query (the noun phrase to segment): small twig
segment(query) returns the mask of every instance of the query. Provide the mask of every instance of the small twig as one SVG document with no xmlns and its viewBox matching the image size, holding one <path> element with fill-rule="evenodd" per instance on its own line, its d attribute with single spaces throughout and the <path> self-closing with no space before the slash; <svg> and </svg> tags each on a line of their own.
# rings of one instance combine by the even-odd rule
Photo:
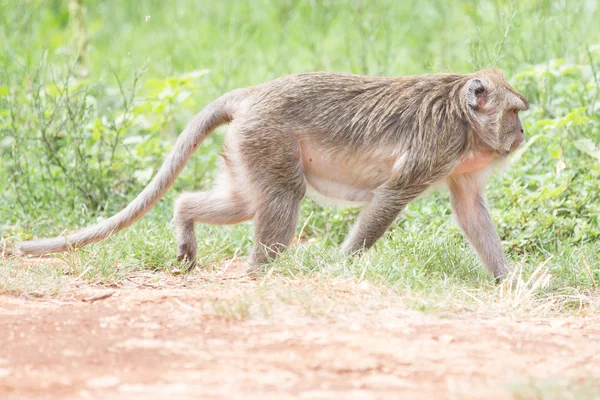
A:
<svg viewBox="0 0 600 400">
<path fill-rule="evenodd" d="M 507 24 L 504 34 L 496 55 L 493 66 L 496 66 L 500 60 L 507 39 L 515 16 L 516 16 L 515 2 L 513 1 L 511 4 L 512 13 Z"/>
<path fill-rule="evenodd" d="M 597 285 L 594 279 L 594 276 L 592 271 L 588 263 L 584 259 L 583 263 L 586 268 L 586 270 L 592 283 L 595 289 L 596 287 L 597 289 Z"/>
<path fill-rule="evenodd" d="M 149 284 L 144 282 L 140 283 L 134 280 L 129 277 L 125 276 L 124 278 L 129 281 L 135 284 L 136 285 L 135 288 L 138 288 L 142 286 L 148 287 L 154 289 L 160 289 L 160 287 L 155 285 Z"/>
<path fill-rule="evenodd" d="M 362 282 L 366 273 L 366 271 L 368 267 L 368 262 L 365 262 L 364 264 L 364 268 L 363 268 L 359 279 L 358 282 Z"/>
<path fill-rule="evenodd" d="M 586 51 L 590 64 L 591 69 L 595 84 L 596 84 L 596 89 L 595 94 L 593 100 L 589 103 L 593 106 L 591 114 L 594 115 L 595 111 L 595 104 L 597 99 L 600 94 L 600 83 L 598 79 L 598 72 L 595 65 L 594 60 L 589 49 L 589 45 L 586 45 Z"/>
<path fill-rule="evenodd" d="M 236 250 L 232 259 L 226 264 L 224 268 L 220 270 L 217 274 L 217 276 L 220 276 L 224 274 L 235 260 L 237 256 L 238 252 L 238 250 Z"/>
<path fill-rule="evenodd" d="M 111 297 L 115 292 L 113 290 L 112 292 L 108 292 L 103 294 L 98 295 L 83 299 L 84 302 L 93 302 Z"/>
<path fill-rule="evenodd" d="M 303 225 L 299 233 L 298 237 L 298 241 L 300 244 L 300 241 L 304 232 L 304 230 L 308 224 L 308 223 L 310 219 L 313 215 L 314 212 L 311 211 L 310 215 L 308 216 Z"/>
<path fill-rule="evenodd" d="M 175 298 L 172 300 L 182 308 L 189 311 L 201 313 L 201 310 L 198 309 L 194 307 L 188 305 L 176 298 Z"/>
<path fill-rule="evenodd" d="M 481 305 L 485 305 L 484 304 L 480 299 L 478 299 L 467 291 L 463 289 L 462 290 L 463 294 L 464 293 L 479 304 Z"/>
</svg>

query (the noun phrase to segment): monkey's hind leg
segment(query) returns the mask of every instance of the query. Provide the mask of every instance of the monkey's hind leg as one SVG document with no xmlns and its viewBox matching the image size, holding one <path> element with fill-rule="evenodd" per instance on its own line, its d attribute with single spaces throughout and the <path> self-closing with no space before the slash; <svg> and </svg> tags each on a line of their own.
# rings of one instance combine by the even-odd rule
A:
<svg viewBox="0 0 600 400">
<path fill-rule="evenodd" d="M 262 136 L 262 141 L 258 147 L 249 145 L 244 150 L 244 158 L 255 161 L 246 163 L 246 172 L 253 184 L 253 195 L 256 212 L 254 219 L 255 227 L 255 241 L 248 260 L 250 274 L 256 273 L 260 267 L 270 261 L 289 246 L 294 238 L 296 227 L 299 217 L 301 203 L 306 191 L 306 186 L 299 158 L 299 146 L 295 138 L 282 134 L 271 132 L 271 134 Z"/>
<path fill-rule="evenodd" d="M 178 250 L 178 260 L 187 262 L 190 271 L 195 265 L 196 259 L 197 246 L 194 223 L 198 222 L 208 224 L 217 225 L 236 224 L 252 219 L 254 212 L 250 204 L 241 192 L 236 188 L 235 182 L 226 169 L 217 177 L 214 187 L 210 190 L 181 194 L 175 204 L 175 210 L 174 217 Z"/>
<path fill-rule="evenodd" d="M 271 260 L 287 248 L 291 243 L 294 237 L 295 231 L 299 216 L 300 206 L 303 196 L 293 193 L 281 193 L 276 196 L 269 197 L 259 204 L 255 218 L 255 242 L 248 261 L 250 268 L 250 272 L 256 272 L 258 268 Z"/>
</svg>

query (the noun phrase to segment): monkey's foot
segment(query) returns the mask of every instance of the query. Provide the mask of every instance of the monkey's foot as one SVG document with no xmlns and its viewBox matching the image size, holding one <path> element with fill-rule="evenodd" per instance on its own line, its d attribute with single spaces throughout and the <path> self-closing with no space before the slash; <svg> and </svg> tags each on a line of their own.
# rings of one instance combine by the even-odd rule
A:
<svg viewBox="0 0 600 400">
<path fill-rule="evenodd" d="M 265 264 L 257 264 L 259 265 L 248 263 L 247 261 L 246 274 L 249 278 L 256 280 L 262 278 L 266 275 L 267 271 L 266 266 Z"/>
<path fill-rule="evenodd" d="M 178 262 L 183 264 L 182 267 L 182 272 L 187 273 L 191 272 L 196 266 L 197 265 L 197 261 L 195 255 L 190 257 L 189 255 L 179 255 L 178 254 L 177 259 Z"/>
<path fill-rule="evenodd" d="M 17 254 L 15 247 L 14 242 L 12 239 L 8 238 L 9 239 L 4 240 L 2 244 L 0 246 L 0 258 L 7 258 L 11 256 L 16 256 Z"/>
</svg>

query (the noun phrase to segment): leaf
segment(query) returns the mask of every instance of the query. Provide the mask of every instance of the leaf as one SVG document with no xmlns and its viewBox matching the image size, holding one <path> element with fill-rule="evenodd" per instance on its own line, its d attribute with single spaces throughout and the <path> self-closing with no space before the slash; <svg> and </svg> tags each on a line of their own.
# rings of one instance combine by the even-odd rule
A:
<svg viewBox="0 0 600 400">
<path fill-rule="evenodd" d="M 563 192 L 567 189 L 568 185 L 568 183 L 567 182 L 563 182 L 560 186 L 552 188 L 553 187 L 545 187 L 541 192 L 539 195 L 539 199 L 544 201 L 546 200 L 560 198 Z"/>
<path fill-rule="evenodd" d="M 563 119 L 558 122 L 556 126 L 558 128 L 562 128 L 566 126 L 582 125 L 590 121 L 587 117 L 577 117 L 579 118 L 568 119 L 570 120 Z"/>
<path fill-rule="evenodd" d="M 583 139 L 579 139 L 573 143 L 576 148 L 580 151 L 590 156 L 600 160 L 600 151 L 596 145 L 590 139 L 587 138 Z"/>
<path fill-rule="evenodd" d="M 547 126 L 554 126 L 556 125 L 556 121 L 548 119 L 543 119 L 545 120 L 540 120 L 533 124 L 531 128 L 534 129 Z"/>
<path fill-rule="evenodd" d="M 530 70 L 526 70 L 513 76 L 512 80 L 521 80 L 525 78 L 535 77 L 536 73 L 533 69 L 528 69 Z"/>
<path fill-rule="evenodd" d="M 0 97 L 7 96 L 8 96 L 9 92 L 9 88 L 6 86 L 0 86 Z"/>
<path fill-rule="evenodd" d="M 578 66 L 572 66 L 567 68 L 566 68 L 561 71 L 560 70 L 560 75 L 564 75 L 575 74 L 579 73 L 582 71 L 582 67 Z"/>
<path fill-rule="evenodd" d="M 557 124 L 557 128 L 560 128 L 569 125 L 569 126 L 580 125 L 588 123 L 590 119 L 580 114 L 584 113 L 587 109 L 587 107 L 581 107 L 571 111 L 571 112 L 564 117 L 560 119 Z"/>
<path fill-rule="evenodd" d="M 558 159 L 562 157 L 563 153 L 563 151 L 561 147 L 557 144 L 553 144 L 549 146 L 550 154 L 550 156 L 554 159 Z"/>
<path fill-rule="evenodd" d="M 135 136 L 130 136 L 124 139 L 122 143 L 125 145 L 135 144 L 139 144 L 140 143 L 144 140 L 142 136 L 137 135 Z"/>
<path fill-rule="evenodd" d="M 133 122 L 137 128 L 147 130 L 153 130 L 154 125 L 152 121 L 144 115 L 138 115 L 134 118 Z"/>
<path fill-rule="evenodd" d="M 102 135 L 102 131 L 99 129 L 94 129 L 92 134 L 91 139 L 95 142 L 100 139 L 100 138 Z"/>
<path fill-rule="evenodd" d="M 191 92 L 187 91 L 184 91 L 179 93 L 176 99 L 177 102 L 180 103 L 184 101 L 191 96 Z"/>
<path fill-rule="evenodd" d="M 574 119 L 569 122 L 571 122 L 571 126 L 585 125 L 591 122 L 591 119 L 587 117 L 583 116 L 579 116 L 581 117 L 574 118 Z"/>
<path fill-rule="evenodd" d="M 587 110 L 587 107 L 581 107 L 573 109 L 569 114 L 562 119 L 570 120 L 575 118 L 574 117 L 578 116 L 583 113 Z"/>
<path fill-rule="evenodd" d="M 163 89 L 167 86 L 167 82 L 162 80 L 154 79 L 148 79 L 144 84 L 144 86 L 148 89 L 158 89 L 162 90 Z"/>
<path fill-rule="evenodd" d="M 209 73 L 210 73 L 210 70 L 208 69 L 204 69 L 200 70 L 192 71 L 191 72 L 181 75 L 181 78 L 187 78 L 196 79 L 200 77 Z"/>
<path fill-rule="evenodd" d="M 152 167 L 148 167 L 148 168 L 137 170 L 133 174 L 136 179 L 142 183 L 145 183 L 152 177 L 153 169 Z"/>
<path fill-rule="evenodd" d="M 510 159 L 511 163 L 516 163 L 520 159 L 527 149 L 533 145 L 542 135 L 539 135 L 539 134 L 532 137 L 528 140 L 515 151 Z"/>
<path fill-rule="evenodd" d="M 1 140 L 0 141 L 0 148 L 7 148 L 11 146 L 14 141 L 14 139 L 12 136 L 8 136 Z"/>
</svg>

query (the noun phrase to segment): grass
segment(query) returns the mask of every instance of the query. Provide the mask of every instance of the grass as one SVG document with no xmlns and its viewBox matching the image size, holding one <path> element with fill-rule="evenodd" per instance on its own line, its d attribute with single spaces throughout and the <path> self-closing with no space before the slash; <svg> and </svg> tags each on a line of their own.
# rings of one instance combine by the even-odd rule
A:
<svg viewBox="0 0 600 400">
<path fill-rule="evenodd" d="M 201 2 L 182 0 L 167 3 L 153 0 L 142 2 L 88 0 L 84 24 L 89 44 L 81 65 L 76 64 L 78 33 L 69 17 L 68 1 L 0 2 L 2 51 L 0 55 L 0 236 L 3 241 L 58 234 L 67 229 L 88 225 L 121 209 L 145 186 L 183 126 L 196 111 L 225 91 L 262 82 L 285 74 L 316 70 L 333 70 L 369 74 L 397 75 L 444 71 L 465 72 L 491 65 L 504 69 L 512 84 L 528 96 L 533 108 L 522 116 L 529 139 L 528 147 L 490 181 L 488 193 L 493 217 L 518 280 L 513 286 L 495 287 L 451 220 L 447 193 L 433 193 L 410 204 L 389 233 L 361 259 L 347 259 L 336 250 L 357 214 L 357 210 L 323 208 L 305 200 L 298 231 L 304 245 L 295 246 L 270 267 L 269 276 L 290 279 L 349 279 L 389 288 L 411 307 L 425 311 L 476 310 L 583 313 L 597 311 L 600 280 L 600 165 L 596 152 L 600 142 L 600 3 L 596 1 L 456 1 L 451 8 L 442 0 L 412 2 L 308 1 L 241 1 Z M 171 218 L 173 201 L 178 191 L 200 189 L 210 185 L 223 136 L 221 128 L 203 144 L 172 190 L 156 208 L 135 225 L 105 241 L 61 257 L 67 267 L 51 265 L 23 269 L 15 260 L 0 260 L 0 290 L 13 293 L 55 292 L 69 276 L 106 283 L 143 270 L 172 271 L 176 248 Z M 198 254 L 205 271 L 212 272 L 225 260 L 246 255 L 252 243 L 252 224 L 229 227 L 197 226 Z M 245 315 L 243 304 L 234 314 Z"/>
<path fill-rule="evenodd" d="M 512 392 L 514 400 L 563 400 L 576 399 L 578 400 L 595 399 L 600 396 L 600 392 L 593 382 L 584 380 L 580 381 L 576 380 L 569 381 L 559 377 L 555 379 L 547 379 L 522 383 L 515 386 Z"/>
<path fill-rule="evenodd" d="M 407 237 L 399 229 L 389 234 L 371 251 L 358 259 L 347 258 L 335 247 L 317 242 L 293 246 L 276 261 L 267 268 L 263 277 L 256 283 L 269 292 L 271 283 L 284 279 L 300 282 L 317 280 L 331 291 L 341 281 L 358 285 L 364 282 L 373 287 L 383 288 L 398 298 L 404 307 L 430 313 L 451 311 L 466 312 L 516 313 L 540 315 L 572 314 L 583 315 L 592 314 L 600 310 L 599 292 L 594 281 L 587 275 L 579 276 L 579 271 L 572 266 L 595 262 L 590 255 L 597 257 L 597 252 L 591 248 L 578 247 L 538 265 L 531 266 L 517 262 L 513 264 L 513 275 L 504 285 L 496 286 L 483 270 L 477 258 L 459 234 L 434 240 L 424 235 Z M 57 259 L 39 259 L 34 265 L 25 268 L 16 260 L 2 261 L 1 267 L 3 292 L 45 295 L 52 295 L 63 290 L 63 285 L 74 278 L 84 279 L 102 285 L 109 285 L 145 269 L 179 276 L 178 264 L 174 262 L 176 247 L 170 224 L 159 230 L 155 221 L 144 221 L 127 231 L 74 253 L 59 255 Z M 251 224 L 234 227 L 207 227 L 198 233 L 199 238 L 206 237 L 211 239 L 199 242 L 200 266 L 192 274 L 199 274 L 209 280 L 248 249 L 251 237 Z M 218 314 L 231 318 L 228 313 L 247 317 L 249 300 L 243 296 L 214 305 Z M 269 308 L 270 300 L 253 292 L 251 302 L 258 302 L 258 307 Z M 303 304 L 301 293 L 296 292 L 284 298 Z M 310 315 L 315 305 L 308 301 L 305 311 Z M 311 298 L 315 289 L 311 288 L 305 295 Z"/>
</svg>

